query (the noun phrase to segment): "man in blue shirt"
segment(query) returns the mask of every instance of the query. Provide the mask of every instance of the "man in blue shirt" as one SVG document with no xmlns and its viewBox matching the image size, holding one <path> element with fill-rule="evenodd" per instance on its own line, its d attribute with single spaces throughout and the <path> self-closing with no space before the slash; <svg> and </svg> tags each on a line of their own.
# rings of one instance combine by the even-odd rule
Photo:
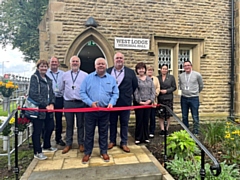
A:
<svg viewBox="0 0 240 180">
<path fill-rule="evenodd" d="M 63 109 L 63 92 L 59 90 L 62 85 L 62 79 L 64 72 L 64 71 L 58 69 L 59 65 L 59 61 L 57 57 L 53 56 L 50 60 L 50 64 L 49 62 L 50 67 L 46 73 L 49 78 L 52 79 L 52 84 L 54 93 L 56 98 L 55 103 L 56 101 L 54 108 L 57 109 Z M 55 124 L 56 122 L 55 129 L 55 136 L 56 144 L 61 145 L 59 146 L 64 146 L 66 145 L 62 138 L 61 133 L 62 135 L 62 117 L 63 113 L 61 112 L 55 112 Z"/>
<path fill-rule="evenodd" d="M 118 87 L 114 78 L 106 72 L 107 64 L 105 58 L 97 58 L 95 61 L 95 67 L 96 71 L 88 75 L 82 83 L 80 90 L 80 96 L 83 102 L 84 102 L 90 107 L 102 107 L 111 108 L 115 105 L 119 95 Z M 94 143 L 94 138 L 95 126 L 98 125 L 99 138 L 99 142 L 100 152 L 101 156 L 105 162 L 109 162 L 109 157 L 107 153 L 108 145 L 108 124 L 110 112 L 108 111 L 101 111 L 99 112 L 91 112 L 85 113 L 85 141 L 84 146 L 85 148 L 84 152 L 85 154 L 82 160 L 83 165 L 84 164 L 88 163 L 91 155 Z"/>
</svg>

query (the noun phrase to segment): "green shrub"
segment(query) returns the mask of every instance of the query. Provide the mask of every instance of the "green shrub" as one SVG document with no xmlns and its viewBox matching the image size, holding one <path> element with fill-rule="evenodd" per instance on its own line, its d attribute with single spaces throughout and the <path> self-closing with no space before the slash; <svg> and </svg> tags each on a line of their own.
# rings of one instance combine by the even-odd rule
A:
<svg viewBox="0 0 240 180">
<path fill-rule="evenodd" d="M 170 174 L 177 178 L 179 180 L 201 180 L 200 176 L 201 162 L 198 160 L 193 159 L 187 161 L 182 158 L 178 158 L 177 156 L 171 161 L 166 163 Z M 227 165 L 226 162 L 221 162 L 223 163 L 220 163 L 222 170 L 221 174 L 220 175 L 216 177 L 211 174 L 210 168 L 210 164 L 206 163 L 205 166 L 205 171 L 206 173 L 205 180 L 237 180 L 238 177 L 239 179 L 240 173 L 239 175 L 239 170 L 236 165 L 236 164 L 231 165 Z"/>
<path fill-rule="evenodd" d="M 204 125 L 204 128 L 201 128 L 201 131 L 204 136 L 204 143 L 208 144 L 211 148 L 212 147 L 220 143 L 224 140 L 223 134 L 225 134 L 225 121 L 217 120 L 217 121 L 209 123 Z"/>
<path fill-rule="evenodd" d="M 190 155 L 195 153 L 199 150 L 193 139 L 190 136 L 185 130 L 181 130 L 176 132 L 175 132 L 168 136 L 167 141 L 167 155 L 171 157 L 174 157 L 176 154 L 177 156 L 177 157 L 185 159 Z"/>
</svg>

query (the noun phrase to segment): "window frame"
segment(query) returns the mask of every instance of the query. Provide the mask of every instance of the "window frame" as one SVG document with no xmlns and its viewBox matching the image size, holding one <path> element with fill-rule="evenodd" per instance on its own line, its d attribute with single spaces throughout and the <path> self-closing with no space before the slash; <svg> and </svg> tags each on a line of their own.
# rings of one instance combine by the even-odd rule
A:
<svg viewBox="0 0 240 180">
<path fill-rule="evenodd" d="M 171 37 L 161 36 L 157 35 L 153 35 L 151 38 L 151 48 L 149 52 L 150 53 L 152 53 L 155 57 L 154 66 L 158 68 L 159 54 L 158 56 L 160 47 L 171 48 L 173 53 L 172 54 L 172 73 L 171 73 L 175 78 L 176 82 L 176 84 L 179 76 L 178 63 L 178 59 L 179 49 L 183 49 L 186 48 L 191 49 L 191 58 L 192 66 L 194 70 L 200 72 L 200 64 L 201 58 L 205 58 L 207 56 L 204 52 L 204 39 L 202 38 L 191 38 Z M 178 96 L 181 94 L 179 91 L 175 91 L 173 95 Z M 158 72 L 155 72 L 155 75 L 158 75 Z"/>
</svg>

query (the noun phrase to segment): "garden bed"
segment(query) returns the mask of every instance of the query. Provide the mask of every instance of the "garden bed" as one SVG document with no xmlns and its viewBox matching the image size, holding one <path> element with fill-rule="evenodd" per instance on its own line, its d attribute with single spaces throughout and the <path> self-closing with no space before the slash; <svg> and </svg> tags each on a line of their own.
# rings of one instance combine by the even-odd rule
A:
<svg viewBox="0 0 240 180">
<path fill-rule="evenodd" d="M 199 134 L 199 139 L 202 144 L 209 150 L 218 161 L 218 162 L 222 162 L 226 161 L 226 164 L 232 165 L 233 164 L 237 164 L 236 169 L 237 167 L 239 171 L 240 169 L 239 147 L 238 149 L 236 146 L 240 147 L 239 146 L 240 136 L 240 128 L 238 128 L 238 131 L 231 131 L 230 123 L 225 123 L 221 121 L 221 123 L 217 122 L 211 123 L 211 125 L 207 124 L 201 125 L 201 129 L 202 133 Z M 164 151 L 164 145 L 163 147 L 164 137 L 159 135 L 160 132 L 159 127 L 157 127 L 154 138 L 150 139 L 150 143 L 146 144 L 146 146 L 150 152 L 154 155 L 157 160 L 163 165 L 164 161 L 163 155 Z M 169 134 L 179 131 L 183 129 L 180 125 L 171 125 L 169 128 Z M 134 137 L 135 127 L 129 127 L 129 131 L 132 136 Z M 238 139 L 234 139 L 232 133 L 231 135 L 232 132 L 239 133 Z M 206 155 L 206 162 L 212 163 Z M 238 154 L 235 158 L 231 151 L 235 151 L 235 155 Z M 169 157 L 168 160 L 172 160 L 174 158 Z M 178 178 L 173 175 L 174 179 L 178 179 Z M 228 148 L 231 153 L 227 153 L 228 149 Z M 222 146 L 226 146 L 226 144 L 230 147 L 224 147 Z M 169 172 L 171 174 L 170 169 Z M 207 131 L 208 133 L 204 132 Z"/>
</svg>

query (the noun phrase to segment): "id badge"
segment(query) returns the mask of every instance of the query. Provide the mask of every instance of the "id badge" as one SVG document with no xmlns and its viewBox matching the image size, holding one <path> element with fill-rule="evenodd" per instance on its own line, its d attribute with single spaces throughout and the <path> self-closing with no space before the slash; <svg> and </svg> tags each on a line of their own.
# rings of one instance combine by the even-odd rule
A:
<svg viewBox="0 0 240 180">
<path fill-rule="evenodd" d="M 185 90 L 189 90 L 189 86 L 187 86 L 186 85 Z"/>
<path fill-rule="evenodd" d="M 59 89 L 57 85 L 56 86 L 54 90 L 55 92 L 59 92 Z"/>
</svg>

